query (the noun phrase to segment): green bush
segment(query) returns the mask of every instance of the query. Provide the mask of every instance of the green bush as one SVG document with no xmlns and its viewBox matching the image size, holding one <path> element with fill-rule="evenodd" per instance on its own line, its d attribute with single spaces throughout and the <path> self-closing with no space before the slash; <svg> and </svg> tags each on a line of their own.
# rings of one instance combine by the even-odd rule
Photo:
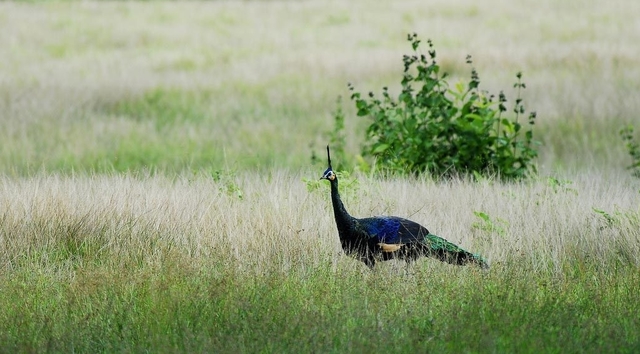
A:
<svg viewBox="0 0 640 354">
<path fill-rule="evenodd" d="M 397 99 L 391 96 L 387 87 L 382 89 L 382 98 L 377 98 L 372 92 L 365 98 L 358 92 L 352 92 L 351 98 L 355 103 L 358 116 L 368 116 L 372 121 L 366 132 L 366 142 L 363 148 L 363 155 L 374 157 L 379 168 L 396 172 L 417 174 L 426 172 L 442 177 L 464 174 L 496 175 L 503 179 L 521 179 L 537 171 L 534 163 L 537 153 L 532 129 L 537 113 L 531 112 L 528 117 L 529 128 L 525 130 L 519 120 L 526 112 L 520 92 L 525 88 L 521 73 L 517 73 L 517 81 L 514 86 L 517 93 L 512 118 L 507 118 L 507 99 L 502 91 L 497 98 L 479 89 L 480 79 L 475 69 L 471 68 L 471 77 L 468 83 L 459 82 L 452 88 L 446 80 L 447 74 L 441 74 L 436 59 L 436 52 L 430 39 L 427 57 L 419 52 L 420 41 L 415 33 L 407 37 L 415 53 L 403 56 L 404 72 L 401 83 L 402 89 Z M 471 57 L 467 56 L 467 63 L 472 64 Z M 353 85 L 349 85 L 349 90 L 354 91 Z"/>
</svg>

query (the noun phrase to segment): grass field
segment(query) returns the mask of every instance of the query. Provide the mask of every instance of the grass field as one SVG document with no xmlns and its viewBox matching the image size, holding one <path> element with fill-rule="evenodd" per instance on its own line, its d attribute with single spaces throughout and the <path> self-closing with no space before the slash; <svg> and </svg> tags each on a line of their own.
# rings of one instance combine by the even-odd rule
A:
<svg viewBox="0 0 640 354">
<path fill-rule="evenodd" d="M 640 104 L 640 39 L 639 2 L 488 1 L 351 1 L 164 3 L 0 3 L 0 315 L 0 352 L 640 352 L 640 182 L 624 168 L 631 162 L 617 133 L 625 124 L 636 123 Z M 541 140 L 538 176 L 527 182 L 505 184 L 494 181 L 435 181 L 429 178 L 381 177 L 355 173 L 340 181 L 345 206 L 356 216 L 392 214 L 417 220 L 435 233 L 486 257 L 492 265 L 489 271 L 447 265 L 431 259 L 418 260 L 405 275 L 403 264 L 389 262 L 372 271 L 341 253 L 331 209 L 328 184 L 317 180 L 326 165 L 310 163 L 312 154 L 323 156 L 337 96 L 342 95 L 347 118 L 347 154 L 357 155 L 367 121 L 355 116 L 348 100 L 347 81 L 361 91 L 398 88 L 407 31 L 434 40 L 442 67 L 456 78 L 469 75 L 463 59 L 471 53 L 485 89 L 510 93 L 516 72 L 524 71 L 526 108 L 538 111 L 537 138 Z"/>
<path fill-rule="evenodd" d="M 469 76 L 465 55 L 472 54 L 484 88 L 495 94 L 504 89 L 511 99 L 516 72 L 523 71 L 526 84 L 525 105 L 539 114 L 538 136 L 543 142 L 540 163 L 543 171 L 568 170 L 598 164 L 602 169 L 620 168 L 627 163 L 617 132 L 624 125 L 637 120 L 640 48 L 629 44 L 640 41 L 636 15 L 639 5 L 616 0 L 605 6 L 590 1 L 568 4 L 535 1 L 513 2 L 495 0 L 482 7 L 472 1 L 438 2 L 382 1 L 372 5 L 362 1 L 338 2 L 227 2 L 176 4 L 84 3 L 2 4 L 0 68 L 0 109 L 2 117 L 0 168 L 22 176 L 37 170 L 110 172 L 154 168 L 172 172 L 223 164 L 239 169 L 301 168 L 308 165 L 312 151 L 325 146 L 337 95 L 348 96 L 347 83 L 352 82 L 359 91 L 380 91 L 383 85 L 398 88 L 402 66 L 401 56 L 409 51 L 406 34 L 411 31 L 434 41 L 443 68 L 455 77 Z M 348 134 L 350 151 L 357 154 L 366 120 L 351 115 Z"/>
<path fill-rule="evenodd" d="M 122 176 L 68 177 L 52 176 L 1 180 L 2 245 L 0 249 L 3 262 L 0 331 L 3 351 L 131 351 L 314 352 L 383 350 L 393 352 L 437 351 L 558 352 L 633 352 L 639 350 L 638 292 L 640 288 L 640 248 L 637 194 L 628 193 L 632 180 L 614 186 L 596 174 L 564 185 L 542 181 L 519 185 L 462 182 L 436 183 L 426 180 L 360 180 L 360 184 L 345 189 L 345 202 L 355 215 L 386 213 L 409 216 L 429 226 L 431 230 L 487 257 L 493 267 L 487 272 L 470 267 L 456 267 L 425 259 L 415 264 L 406 276 L 401 263 L 383 264 L 371 273 L 364 265 L 341 254 L 325 185 L 308 190 L 298 174 L 276 172 L 266 175 L 256 174 L 233 180 L 235 187 L 230 189 L 228 180 L 213 181 L 206 177 L 173 180 L 162 177 L 135 178 Z M 489 222 L 473 214 L 486 213 Z"/>
</svg>

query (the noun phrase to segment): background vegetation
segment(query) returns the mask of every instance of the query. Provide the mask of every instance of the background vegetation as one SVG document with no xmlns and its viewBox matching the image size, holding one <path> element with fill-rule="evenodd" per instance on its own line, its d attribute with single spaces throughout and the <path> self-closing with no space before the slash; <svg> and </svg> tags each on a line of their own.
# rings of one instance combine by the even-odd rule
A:
<svg viewBox="0 0 640 354">
<path fill-rule="evenodd" d="M 470 75 L 464 60 L 471 53 L 485 89 L 496 93 L 503 89 L 508 96 L 516 72 L 523 71 L 528 87 L 523 93 L 527 108 L 538 112 L 535 135 L 542 139 L 540 163 L 543 172 L 598 165 L 605 171 L 629 164 L 618 135 L 619 127 L 635 121 L 640 105 L 637 93 L 640 74 L 635 45 L 639 31 L 628 30 L 635 25 L 635 5 L 616 1 L 604 7 L 586 0 L 565 5 L 552 1 L 492 2 L 490 7 L 463 0 L 454 2 L 384 1 L 370 7 L 364 2 L 219 2 L 211 4 L 107 4 L 89 3 L 3 4 L 0 100 L 1 128 L 0 168 L 23 175 L 42 169 L 104 171 L 155 168 L 173 172 L 225 164 L 238 169 L 307 167 L 311 153 L 327 145 L 325 132 L 331 128 L 336 96 L 348 97 L 348 81 L 362 92 L 377 91 L 387 85 L 394 94 L 399 93 L 403 54 L 407 54 L 406 34 L 416 32 L 436 43 L 442 71 L 449 72 L 451 82 Z M 358 153 L 367 122 L 346 106 L 348 154 Z"/>
<path fill-rule="evenodd" d="M 633 163 L 626 143 L 639 137 L 621 140 L 620 128 L 636 123 L 640 104 L 640 64 L 638 18 L 640 2 L 491 1 L 483 4 L 464 0 L 427 2 L 418 1 L 145 3 L 1 3 L 0 8 L 0 303 L 0 352 L 197 351 L 236 352 L 367 352 L 375 349 L 388 352 L 636 352 L 640 349 L 638 304 L 640 289 L 640 182 L 625 168 Z M 340 179 L 346 206 L 355 215 L 395 214 L 416 220 L 437 234 L 485 256 L 493 266 L 488 272 L 454 267 L 431 260 L 418 261 L 407 276 L 393 261 L 372 272 L 340 253 L 326 185 L 317 181 L 325 167 L 323 151 L 333 126 L 336 96 L 348 97 L 347 81 L 365 93 L 385 86 L 398 94 L 407 32 L 435 41 L 440 65 L 453 81 L 470 75 L 463 59 L 472 54 L 484 88 L 494 93 L 511 86 L 515 72 L 524 72 L 526 109 L 538 111 L 534 134 L 540 140 L 538 176 L 527 182 L 504 184 L 489 180 L 434 181 L 427 178 L 382 178 L 355 173 Z M 344 102 L 344 157 L 354 159 L 364 141 L 367 122 Z"/>
</svg>

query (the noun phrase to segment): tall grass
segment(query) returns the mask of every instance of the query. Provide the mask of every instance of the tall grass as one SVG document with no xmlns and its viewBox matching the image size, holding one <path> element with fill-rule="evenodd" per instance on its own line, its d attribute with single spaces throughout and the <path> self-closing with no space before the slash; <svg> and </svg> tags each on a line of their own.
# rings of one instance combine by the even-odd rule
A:
<svg viewBox="0 0 640 354">
<path fill-rule="evenodd" d="M 609 177 L 593 173 L 570 182 L 551 179 L 515 185 L 458 181 L 438 183 L 428 180 L 380 180 L 359 176 L 359 183 L 343 188 L 345 203 L 354 215 L 394 214 L 409 217 L 427 226 L 431 231 L 487 257 L 493 266 L 487 273 L 472 267 L 456 267 L 426 258 L 415 263 L 407 276 L 401 264 L 385 263 L 372 272 L 341 253 L 328 196 L 328 186 L 302 182 L 300 175 L 281 171 L 268 174 L 218 175 L 217 181 L 202 175 L 175 178 L 122 176 L 2 178 L 0 190 L 2 289 L 0 332 L 3 351 L 287 351 L 521 351 L 584 351 L 610 350 L 628 353 L 638 349 L 640 322 L 636 306 L 640 284 L 640 218 L 637 183 L 619 175 L 617 184 L 605 183 Z M 474 215 L 481 212 L 489 216 L 490 222 Z"/>
</svg>

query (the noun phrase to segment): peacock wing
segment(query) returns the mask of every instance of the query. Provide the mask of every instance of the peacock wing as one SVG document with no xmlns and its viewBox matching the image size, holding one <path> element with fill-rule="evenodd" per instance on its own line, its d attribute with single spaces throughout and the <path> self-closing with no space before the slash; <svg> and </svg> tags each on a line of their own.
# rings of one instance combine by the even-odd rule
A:
<svg viewBox="0 0 640 354">
<path fill-rule="evenodd" d="M 429 232 L 426 228 L 415 222 L 403 218 L 387 216 L 374 217 L 359 219 L 357 220 L 362 230 L 366 233 L 369 238 L 373 238 L 378 242 L 384 244 L 404 244 L 417 242 L 421 242 Z"/>
<path fill-rule="evenodd" d="M 401 243 L 412 243 L 414 242 L 419 243 L 431 250 L 457 253 L 458 252 L 466 252 L 465 250 L 453 243 L 446 240 L 446 239 L 430 233 L 425 227 L 413 221 L 401 218 L 393 218 L 399 222 L 400 226 L 398 230 L 398 241 Z"/>
<path fill-rule="evenodd" d="M 470 253 L 457 245 L 429 232 L 425 227 L 413 221 L 397 217 L 386 216 L 356 219 L 357 228 L 362 235 L 370 240 L 370 242 L 376 245 L 380 251 L 389 253 L 397 251 L 404 247 L 415 250 L 420 249 L 422 253 L 452 264 L 460 264 L 475 263 L 484 268 L 488 268 L 486 261 L 479 255 Z"/>
</svg>

